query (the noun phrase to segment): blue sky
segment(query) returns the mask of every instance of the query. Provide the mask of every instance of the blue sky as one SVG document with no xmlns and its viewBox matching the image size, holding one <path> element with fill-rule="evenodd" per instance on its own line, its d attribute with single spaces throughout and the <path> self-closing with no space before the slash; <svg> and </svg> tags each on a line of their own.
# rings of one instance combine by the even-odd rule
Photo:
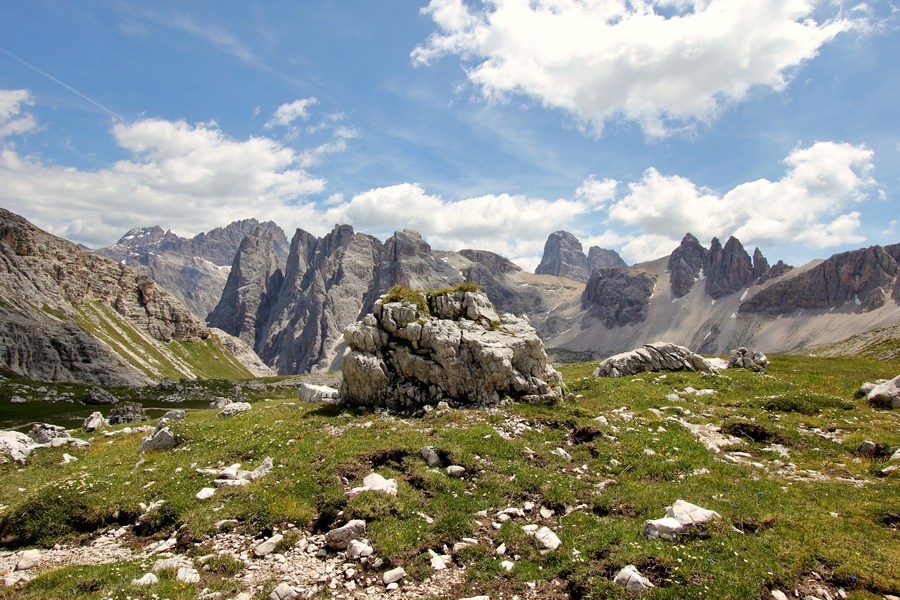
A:
<svg viewBox="0 0 900 600">
<path fill-rule="evenodd" d="M 414 228 L 438 249 L 481 248 L 498 252 L 533 270 L 549 232 L 566 228 L 588 245 L 617 249 L 630 263 L 667 255 L 688 230 L 703 242 L 735 235 L 751 248 L 798 265 L 848 248 L 899 242 L 900 100 L 900 40 L 895 9 L 885 0 L 838 2 L 830 0 L 490 0 L 282 2 L 83 2 L 4 0 L 0 13 L 0 204 L 63 237 L 95 247 L 110 244 L 131 227 L 158 225 L 188 236 L 242 218 L 273 219 L 291 233 L 299 226 L 321 236 L 340 222 L 383 239 L 396 229 Z"/>
</svg>

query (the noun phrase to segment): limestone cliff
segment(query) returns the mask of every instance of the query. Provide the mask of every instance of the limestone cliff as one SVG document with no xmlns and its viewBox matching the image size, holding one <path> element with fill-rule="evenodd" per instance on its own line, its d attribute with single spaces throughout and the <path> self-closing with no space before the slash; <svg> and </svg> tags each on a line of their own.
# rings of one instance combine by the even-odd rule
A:
<svg viewBox="0 0 900 600">
<path fill-rule="evenodd" d="M 541 262 L 535 270 L 535 274 L 545 274 L 568 278 L 585 283 L 588 279 L 590 274 L 588 268 L 588 260 L 583 251 L 581 244 L 574 235 L 566 231 L 556 231 L 549 236 L 545 244 Z"/>
</svg>

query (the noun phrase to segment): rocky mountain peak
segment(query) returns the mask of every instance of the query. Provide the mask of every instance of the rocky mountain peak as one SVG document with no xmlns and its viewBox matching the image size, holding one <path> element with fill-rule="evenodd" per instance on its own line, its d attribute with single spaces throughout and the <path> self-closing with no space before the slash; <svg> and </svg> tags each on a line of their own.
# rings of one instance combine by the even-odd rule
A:
<svg viewBox="0 0 900 600">
<path fill-rule="evenodd" d="M 713 238 L 704 263 L 704 270 L 706 277 L 705 290 L 712 298 L 717 299 L 745 288 L 755 280 L 753 265 L 750 257 L 739 240 L 731 235 L 723 248 L 717 238 Z"/>
<path fill-rule="evenodd" d="M 649 301 L 656 283 L 656 277 L 627 268 L 600 268 L 593 271 L 582 295 L 582 307 L 588 310 L 590 315 L 601 320 L 608 329 L 619 326 L 633 325 L 644 321 L 649 313 Z"/>
<path fill-rule="evenodd" d="M 707 251 L 692 234 L 686 233 L 680 244 L 671 254 L 667 266 L 670 276 L 670 285 L 672 294 L 675 298 L 679 298 L 687 294 L 699 278 L 707 257 Z"/>
<path fill-rule="evenodd" d="M 757 246 L 754 250 L 752 261 L 753 265 L 752 269 L 753 271 L 753 277 L 758 283 L 770 268 L 768 261 L 762 253 L 760 249 Z"/>
<path fill-rule="evenodd" d="M 550 234 L 545 244 L 541 262 L 535 270 L 535 274 L 543 274 L 569 278 L 586 283 L 589 277 L 588 260 L 583 251 L 580 241 L 571 233 L 560 230 Z"/>
<path fill-rule="evenodd" d="M 587 258 L 589 273 L 599 268 L 617 268 L 626 267 L 627 263 L 623 260 L 619 254 L 613 250 L 606 249 L 596 246 L 592 246 L 589 250 Z"/>
</svg>

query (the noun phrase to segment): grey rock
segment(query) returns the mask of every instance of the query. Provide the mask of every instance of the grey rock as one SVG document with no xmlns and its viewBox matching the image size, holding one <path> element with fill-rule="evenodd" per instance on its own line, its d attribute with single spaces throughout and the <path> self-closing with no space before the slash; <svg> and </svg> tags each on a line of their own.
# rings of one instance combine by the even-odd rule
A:
<svg viewBox="0 0 900 600">
<path fill-rule="evenodd" d="M 855 452 L 861 456 L 870 457 L 874 457 L 878 452 L 878 445 L 870 440 L 864 440 L 857 448 Z"/>
<path fill-rule="evenodd" d="M 588 265 L 588 273 L 592 273 L 595 270 L 601 268 L 623 268 L 628 266 L 618 253 L 613 250 L 605 249 L 593 245 L 589 250 L 587 255 Z"/>
<path fill-rule="evenodd" d="M 178 443 L 175 436 L 168 427 L 163 427 L 156 430 L 153 434 L 142 441 L 141 452 L 154 451 L 159 451 L 168 450 L 174 448 Z"/>
<path fill-rule="evenodd" d="M 216 491 L 216 488 L 204 487 L 195 495 L 195 498 L 200 501 L 208 499 L 215 495 Z"/>
<path fill-rule="evenodd" d="M 682 297 L 688 293 L 699 278 L 706 259 L 707 251 L 692 234 L 688 233 L 684 237 L 679 246 L 671 253 L 667 265 L 667 269 L 670 275 L 670 285 L 672 296 L 676 298 Z"/>
<path fill-rule="evenodd" d="M 330 548 L 337 550 L 345 550 L 351 541 L 361 538 L 365 535 L 366 527 L 365 521 L 359 519 L 354 519 L 341 527 L 328 531 L 325 536 L 326 545 Z"/>
<path fill-rule="evenodd" d="M 34 425 L 27 435 L 36 444 L 50 444 L 52 440 L 59 438 L 72 438 L 64 427 L 43 423 Z"/>
<path fill-rule="evenodd" d="M 551 530 L 545 526 L 538 529 L 534 534 L 535 539 L 545 548 L 551 550 L 556 550 L 561 544 L 561 542 L 557 535 Z"/>
<path fill-rule="evenodd" d="M 650 520 L 645 521 L 643 533 L 649 539 L 659 538 L 672 540 L 685 530 L 713 520 L 721 519 L 720 515 L 714 511 L 705 509 L 680 499 L 666 509 L 666 516 L 660 519 Z"/>
<path fill-rule="evenodd" d="M 461 478 L 466 474 L 466 469 L 459 465 L 451 465 L 446 468 L 446 472 L 448 476 L 456 478 Z"/>
<path fill-rule="evenodd" d="M 656 281 L 655 277 L 642 272 L 619 268 L 602 268 L 593 271 L 587 283 L 581 298 L 582 307 L 587 310 L 589 315 L 600 320 L 609 328 L 638 324 L 646 320 L 649 313 L 649 301 L 654 289 Z"/>
<path fill-rule="evenodd" d="M 741 304 L 739 314 L 757 314 L 775 316 L 803 309 L 825 309 L 851 306 L 862 312 L 874 310 L 882 306 L 891 298 L 894 302 L 900 300 L 900 294 L 895 285 L 900 268 L 896 256 L 892 255 L 888 247 L 872 246 L 867 248 L 836 254 L 797 276 L 774 282 Z M 895 290 L 891 296 L 889 290 Z"/>
<path fill-rule="evenodd" d="M 95 411 L 88 416 L 83 423 L 82 428 L 87 432 L 94 432 L 105 428 L 109 426 L 109 422 L 103 417 L 102 413 Z"/>
<path fill-rule="evenodd" d="M 23 571 L 31 569 L 41 563 L 41 553 L 39 550 L 33 549 L 31 550 L 26 550 L 21 553 L 15 565 L 15 571 Z"/>
<path fill-rule="evenodd" d="M 704 263 L 704 271 L 706 276 L 705 289 L 707 294 L 716 299 L 748 287 L 755 279 L 753 265 L 750 257 L 739 241 L 732 236 L 727 241 L 723 249 L 717 238 L 713 238 L 710 248 L 706 255 Z"/>
<path fill-rule="evenodd" d="M 15 431 L 0 431 L 0 453 L 6 458 L 22 465 L 35 446 L 34 441 L 27 435 L 23 433 Z"/>
<path fill-rule="evenodd" d="M 268 600 L 293 600 L 299 597 L 299 593 L 289 584 L 282 582 L 267 596 Z"/>
<path fill-rule="evenodd" d="M 220 397 L 210 402 L 209 407 L 211 409 L 222 409 L 234 402 L 230 399 Z"/>
<path fill-rule="evenodd" d="M 436 467 L 440 466 L 441 461 L 439 456 L 432 446 L 426 446 L 420 449 L 420 453 L 423 458 L 426 462 L 429 467 Z"/>
<path fill-rule="evenodd" d="M 593 377 L 620 377 L 644 372 L 675 371 L 686 370 L 717 374 L 718 370 L 702 357 L 681 346 L 665 342 L 656 342 L 651 344 L 646 344 L 638 349 L 616 355 L 606 359 L 599 364 L 593 373 Z"/>
<path fill-rule="evenodd" d="M 146 414 L 142 405 L 134 402 L 121 402 L 112 409 L 109 414 L 108 420 L 111 425 L 139 422 L 150 420 Z"/>
<path fill-rule="evenodd" d="M 890 380 L 879 383 L 872 388 L 867 397 L 868 402 L 874 405 L 892 408 L 900 408 L 900 374 L 898 376 Z"/>
<path fill-rule="evenodd" d="M 152 573 L 145 573 L 141 578 L 135 579 L 131 581 L 131 585 L 136 586 L 145 586 L 154 585 L 158 583 L 159 581 L 158 577 Z"/>
<path fill-rule="evenodd" d="M 118 403 L 119 399 L 109 392 L 99 387 L 91 387 L 85 395 L 82 401 L 84 404 L 93 405 L 113 405 Z"/>
<path fill-rule="evenodd" d="M 620 570 L 613 579 L 614 583 L 623 587 L 629 592 L 638 593 L 648 590 L 655 587 L 647 578 L 642 575 L 634 565 L 627 565 Z"/>
<path fill-rule="evenodd" d="M 281 274 L 271 233 L 261 228 L 256 228 L 242 240 L 233 260 L 231 269 L 219 302 L 206 319 L 210 326 L 219 328 L 241 339 L 251 346 L 256 344 L 256 324 L 260 314 L 260 307 L 267 307 L 275 299 L 269 295 L 277 292 L 281 283 Z"/>
<path fill-rule="evenodd" d="M 282 534 L 275 534 L 255 547 L 253 551 L 255 556 L 260 558 L 271 554 L 284 537 Z"/>
<path fill-rule="evenodd" d="M 354 560 L 367 557 L 372 555 L 374 551 L 373 548 L 366 543 L 358 539 L 354 539 L 349 542 L 346 551 L 348 557 Z"/>
<path fill-rule="evenodd" d="M 730 353 L 727 365 L 727 368 L 742 368 L 752 370 L 756 372 L 766 373 L 768 362 L 766 355 L 759 351 L 751 351 L 744 347 L 740 347 L 735 349 Z"/>
<path fill-rule="evenodd" d="M 561 377 L 550 365 L 540 339 L 527 321 L 511 315 L 498 316 L 484 294 L 479 292 L 451 291 L 430 297 L 428 314 L 411 302 L 376 303 L 372 314 L 347 328 L 344 338 L 351 351 L 344 359 L 341 398 L 349 404 L 398 410 L 407 410 L 446 400 L 461 405 L 489 406 L 497 404 L 503 396 L 538 402 L 553 402 L 562 398 L 563 388 Z"/>
<path fill-rule="evenodd" d="M 397 567 L 385 572 L 382 577 L 384 585 L 388 585 L 399 581 L 408 575 L 402 567 Z"/>
<path fill-rule="evenodd" d="M 220 417 L 226 417 L 235 415 L 243 412 L 248 411 L 252 408 L 252 404 L 245 402 L 231 402 L 223 407 L 221 411 L 215 416 Z"/>
<path fill-rule="evenodd" d="M 541 262 L 535 270 L 535 274 L 544 274 L 567 278 L 586 283 L 590 274 L 588 267 L 588 260 L 583 251 L 582 246 L 575 236 L 566 231 L 557 231 L 550 234 L 545 244 Z"/>
<path fill-rule="evenodd" d="M 184 420 L 186 414 L 184 410 L 180 409 L 173 409 L 169 410 L 160 417 L 160 422 L 163 418 L 171 422 L 180 422 Z"/>
</svg>

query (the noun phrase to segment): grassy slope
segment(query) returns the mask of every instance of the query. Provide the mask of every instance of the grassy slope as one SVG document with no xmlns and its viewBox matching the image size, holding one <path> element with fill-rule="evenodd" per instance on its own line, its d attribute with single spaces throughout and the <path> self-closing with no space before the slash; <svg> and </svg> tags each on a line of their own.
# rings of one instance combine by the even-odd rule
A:
<svg viewBox="0 0 900 600">
<path fill-rule="evenodd" d="M 97 438 L 89 449 L 37 450 L 23 470 L 0 465 L 0 518 L 8 531 L 46 545 L 111 522 L 117 510 L 121 520 L 134 521 L 138 502 L 166 501 L 140 533 L 162 537 L 183 523 L 179 538 L 189 543 L 212 533 L 217 520 L 235 517 L 248 532 L 260 533 L 275 524 L 291 522 L 305 528 L 328 529 L 337 513 L 367 519 L 377 554 L 420 578 L 429 575 L 427 551 L 472 535 L 483 542 L 456 556 L 468 566 L 466 588 L 449 591 L 447 598 L 486 593 L 526 593 L 526 582 L 536 582 L 539 592 L 564 589 L 577 598 L 628 597 L 608 580 L 624 564 L 637 564 L 657 586 L 646 598 L 759 598 L 770 586 L 790 590 L 814 570 L 860 599 L 900 589 L 899 477 L 878 477 L 883 461 L 856 458 L 853 451 L 864 438 L 894 449 L 900 446 L 900 413 L 874 409 L 853 396 L 861 381 L 896 376 L 900 362 L 773 356 L 769 376 L 730 371 L 718 378 L 691 373 L 595 380 L 589 377 L 592 364 L 570 365 L 562 369 L 571 390 L 584 398 L 554 407 L 515 404 L 503 410 L 432 413 L 421 419 L 407 419 L 298 404 L 286 398 L 257 403 L 252 411 L 229 419 L 215 419 L 212 411 L 193 412 L 175 430 L 186 440 L 177 451 L 147 454 L 138 468 L 140 435 Z M 720 461 L 679 425 L 649 411 L 669 404 L 666 394 L 686 386 L 717 389 L 715 396 L 690 397 L 680 406 L 691 411 L 691 422 L 753 422 L 777 437 L 792 455 L 785 460 L 762 443 L 747 441 L 735 449 L 750 453 L 765 469 Z M 134 563 L 100 567 L 74 567 L 34 579 L 20 597 L 89 598 L 93 594 L 195 598 L 196 589 L 180 589 L 167 580 L 141 593 L 122 582 L 140 574 Z M 663 516 L 664 506 L 680 498 L 720 512 L 724 522 L 675 542 L 649 541 L 640 536 L 644 520 Z M 252 468 L 266 455 L 275 458 L 276 469 L 268 478 L 245 487 L 219 491 L 216 513 L 192 498 L 210 479 L 191 468 L 242 463 Z M 512 519 L 496 530 L 474 513 L 522 505 L 527 499 L 557 510 L 553 518 Z M 354 487 L 372 468 L 399 481 L 397 498 L 366 492 L 348 500 L 342 476 Z M 427 469 L 417 450 L 427 443 L 468 469 L 471 476 L 459 481 Z M 520 530 L 527 521 L 551 526 L 564 542 L 559 550 L 542 556 L 534 541 Z M 518 559 L 511 574 L 503 571 L 491 550 L 502 541 Z M 204 573 L 200 587 L 234 591 L 234 579 Z M 793 480 L 773 473 L 776 460 L 794 463 L 803 480 Z M 494 428 L 512 431 L 516 421 L 531 427 L 507 441 Z M 635 419 L 623 421 L 612 410 L 628 405 Z M 63 451 L 78 455 L 79 463 L 59 465 Z M 571 463 L 549 452 L 563 446 L 573 457 Z M 832 441 L 811 431 L 835 431 L 840 441 Z M 422 512 L 435 519 L 431 525 L 416 514 Z M 610 478 L 616 482 L 602 489 L 597 485 Z M 559 516 L 580 503 L 585 508 Z M 610 425 L 593 420 L 604 415 Z M 843 480 L 863 480 L 861 487 Z"/>
<path fill-rule="evenodd" d="M 135 327 L 111 308 L 98 302 L 93 302 L 76 307 L 77 313 L 76 322 L 84 331 L 106 343 L 128 364 L 156 382 L 165 377 L 175 380 L 183 377 L 194 378 L 212 378 L 235 379 L 252 377 L 251 373 L 242 365 L 212 337 L 196 342 L 181 342 L 173 341 L 167 344 L 161 342 Z"/>
</svg>

